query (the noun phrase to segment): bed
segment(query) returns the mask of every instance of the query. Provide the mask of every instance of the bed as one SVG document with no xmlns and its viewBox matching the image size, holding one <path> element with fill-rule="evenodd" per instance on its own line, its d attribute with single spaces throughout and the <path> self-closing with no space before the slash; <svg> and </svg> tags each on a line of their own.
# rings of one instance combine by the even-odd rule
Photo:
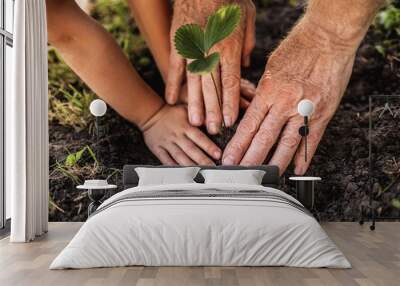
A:
<svg viewBox="0 0 400 286">
<path fill-rule="evenodd" d="M 260 185 L 229 183 L 205 183 L 202 175 L 197 173 L 193 183 L 138 185 L 139 179 L 137 168 L 142 166 L 129 165 L 124 167 L 123 178 L 125 190 L 106 200 L 81 228 L 74 238 L 50 265 L 50 269 L 109 267 L 140 265 L 149 266 L 276 266 L 350 268 L 350 264 L 343 254 L 330 239 L 311 214 L 294 198 L 278 189 L 279 181 L 279 169 L 274 166 L 240 167 L 200 167 L 203 168 L 237 170 L 243 172 L 250 169 L 264 170 Z"/>
</svg>

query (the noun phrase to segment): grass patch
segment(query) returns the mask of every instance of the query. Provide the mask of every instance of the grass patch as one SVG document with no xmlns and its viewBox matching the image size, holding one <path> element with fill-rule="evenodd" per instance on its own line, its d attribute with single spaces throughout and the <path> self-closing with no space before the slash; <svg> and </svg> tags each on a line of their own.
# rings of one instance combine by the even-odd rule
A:
<svg viewBox="0 0 400 286">
<path fill-rule="evenodd" d="M 64 61 L 55 48 L 50 46 L 48 52 L 49 76 L 49 120 L 50 122 L 73 128 L 76 131 L 81 131 L 87 129 L 91 130 L 93 119 L 89 110 L 90 102 L 97 97 L 90 89 L 70 68 Z M 143 39 L 140 35 L 138 29 L 131 16 L 129 7 L 125 0 L 99 0 L 95 2 L 91 11 L 91 16 L 95 19 L 111 34 L 127 56 L 139 69 L 150 66 L 151 62 L 147 48 Z"/>
</svg>

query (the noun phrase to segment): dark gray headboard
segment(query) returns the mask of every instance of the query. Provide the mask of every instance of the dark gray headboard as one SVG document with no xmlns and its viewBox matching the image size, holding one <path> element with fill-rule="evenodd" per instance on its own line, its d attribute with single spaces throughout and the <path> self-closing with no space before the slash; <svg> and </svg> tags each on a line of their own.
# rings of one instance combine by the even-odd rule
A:
<svg viewBox="0 0 400 286">
<path fill-rule="evenodd" d="M 197 166 L 203 169 L 213 169 L 238 170 L 255 169 L 267 171 L 263 178 L 262 185 L 270 187 L 278 188 L 280 183 L 279 170 L 278 166 L 263 165 L 258 166 L 205 166 Z M 125 189 L 137 186 L 139 179 L 137 174 L 134 168 L 140 167 L 144 167 L 167 168 L 175 168 L 181 166 L 168 166 L 162 165 L 158 166 L 142 165 L 125 165 L 123 169 L 123 184 Z M 195 181 L 199 183 L 203 183 L 204 179 L 200 173 L 196 176 Z"/>
</svg>

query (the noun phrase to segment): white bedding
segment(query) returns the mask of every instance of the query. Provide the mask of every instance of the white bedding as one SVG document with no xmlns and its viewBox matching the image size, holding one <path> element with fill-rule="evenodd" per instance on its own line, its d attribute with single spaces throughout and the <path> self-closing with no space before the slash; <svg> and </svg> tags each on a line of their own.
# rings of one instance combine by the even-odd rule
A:
<svg viewBox="0 0 400 286">
<path fill-rule="evenodd" d="M 98 212 L 87 221 L 68 245 L 51 264 L 50 269 L 108 267 L 134 265 L 157 266 L 193 266 L 197 265 L 232 266 L 280 266 L 350 268 L 350 264 L 313 217 L 299 208 L 299 203 L 295 199 L 279 190 L 261 186 L 247 185 L 212 184 L 199 184 L 198 183 L 160 186 L 144 186 L 128 189 L 115 195 L 103 203 Z M 246 192 L 239 197 L 229 195 L 225 197 L 211 196 L 180 196 L 155 198 L 123 199 L 132 196 L 142 195 L 144 191 L 162 193 L 170 190 L 190 191 L 199 193 L 233 191 L 262 191 L 261 197 L 247 196 Z M 270 198 L 266 199 L 262 197 L 265 191 Z"/>
</svg>

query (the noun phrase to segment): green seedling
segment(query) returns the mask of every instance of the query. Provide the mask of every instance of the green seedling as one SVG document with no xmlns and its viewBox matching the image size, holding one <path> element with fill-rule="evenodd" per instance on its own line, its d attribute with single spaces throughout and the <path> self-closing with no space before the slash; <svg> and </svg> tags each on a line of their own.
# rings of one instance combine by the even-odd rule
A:
<svg viewBox="0 0 400 286">
<path fill-rule="evenodd" d="M 85 146 L 85 147 L 78 151 L 74 153 L 70 153 L 66 158 L 64 164 L 65 166 L 69 168 L 77 166 L 78 164 L 85 152 L 87 152 L 96 164 L 98 164 L 98 161 L 95 154 L 92 149 L 88 146 Z"/>
<path fill-rule="evenodd" d="M 191 60 L 191 63 L 187 65 L 187 69 L 190 73 L 201 75 L 210 74 L 212 79 L 217 96 L 220 109 L 222 109 L 222 97 L 219 93 L 213 73 L 219 62 L 220 58 L 220 54 L 217 52 L 210 53 L 211 48 L 229 36 L 233 32 L 240 22 L 241 12 L 240 6 L 236 4 L 223 6 L 211 15 L 208 18 L 205 29 L 203 29 L 199 24 L 187 24 L 182 26 L 176 31 L 174 39 L 175 47 L 178 53 L 185 58 Z"/>
</svg>

